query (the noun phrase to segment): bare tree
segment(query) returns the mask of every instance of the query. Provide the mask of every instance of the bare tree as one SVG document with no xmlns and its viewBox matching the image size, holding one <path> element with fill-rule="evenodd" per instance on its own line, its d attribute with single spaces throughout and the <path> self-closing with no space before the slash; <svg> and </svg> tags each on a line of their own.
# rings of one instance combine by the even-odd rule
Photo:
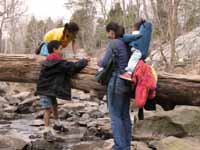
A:
<svg viewBox="0 0 200 150">
<path fill-rule="evenodd" d="M 143 2 L 143 3 L 144 11 L 143 9 L 146 19 L 149 20 L 149 16 L 147 10 L 147 5 L 146 0 L 141 1 Z"/>
<path fill-rule="evenodd" d="M 178 20 L 177 18 L 178 8 L 180 1 L 181 0 L 169 0 L 168 3 L 169 7 L 168 16 L 168 26 L 170 39 L 171 53 L 171 64 L 174 64 L 176 60 L 176 50 L 175 43 L 177 35 L 177 28 Z"/>
<path fill-rule="evenodd" d="M 107 0 L 98 0 L 98 1 L 100 5 L 102 14 L 103 14 L 104 22 L 106 21 L 107 17 L 107 11 L 106 7 L 107 3 Z"/>
<path fill-rule="evenodd" d="M 2 32 L 5 26 L 5 25 L 10 26 L 12 26 L 13 31 L 10 33 L 13 33 L 14 34 L 16 22 L 19 18 L 19 17 L 23 15 L 26 10 L 22 9 L 23 3 L 23 1 L 21 0 L 0 0 L 0 5 L 1 9 L 0 14 L 0 53 L 6 52 L 2 50 L 3 41 L 2 43 L 3 38 L 3 34 Z M 15 36 L 11 37 L 14 38 L 14 37 Z"/>
</svg>

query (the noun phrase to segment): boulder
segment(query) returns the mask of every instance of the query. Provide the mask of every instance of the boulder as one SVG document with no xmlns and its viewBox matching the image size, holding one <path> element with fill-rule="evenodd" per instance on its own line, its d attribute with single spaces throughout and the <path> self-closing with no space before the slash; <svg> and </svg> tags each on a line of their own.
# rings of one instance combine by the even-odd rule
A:
<svg viewBox="0 0 200 150">
<path fill-rule="evenodd" d="M 10 136 L 0 135 L 0 149 L 3 150 L 24 150 L 26 146 L 27 143 L 21 139 L 20 139 L 16 137 Z"/>
<path fill-rule="evenodd" d="M 183 139 L 178 138 L 170 136 L 170 137 L 165 138 L 160 141 L 151 142 L 149 143 L 149 147 L 153 148 L 151 149 L 162 150 L 199 150 L 200 148 L 200 143 L 194 142 L 193 140 Z"/>
<path fill-rule="evenodd" d="M 200 108 L 196 107 L 191 107 L 181 106 L 183 107 L 179 107 L 172 111 L 164 112 L 157 112 L 152 116 L 145 117 L 144 121 L 140 121 L 135 125 L 134 126 L 133 130 L 134 136 L 141 137 L 148 137 L 157 138 L 161 138 L 169 136 L 183 137 L 188 136 L 196 136 L 200 135 Z"/>
</svg>

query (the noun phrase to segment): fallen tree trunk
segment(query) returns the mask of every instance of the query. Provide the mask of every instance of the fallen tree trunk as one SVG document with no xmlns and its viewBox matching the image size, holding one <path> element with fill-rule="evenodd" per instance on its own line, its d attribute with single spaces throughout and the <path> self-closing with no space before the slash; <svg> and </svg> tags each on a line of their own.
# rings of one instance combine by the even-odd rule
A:
<svg viewBox="0 0 200 150">
<path fill-rule="evenodd" d="M 189 76 L 179 75 L 166 73 L 162 72 L 164 73 L 159 73 L 158 86 L 157 91 L 157 95 L 155 99 L 157 103 L 161 105 L 166 110 L 173 109 L 175 105 L 183 105 L 200 106 L 200 76 Z M 31 55 L 6 55 L 0 54 L 0 81 L 21 82 L 31 83 L 35 83 L 39 76 L 39 72 L 41 67 L 39 62 L 40 62 L 42 57 L 35 56 Z M 102 97 L 105 93 L 105 88 L 96 82 L 94 78 L 94 75 L 96 71 L 96 67 L 89 64 L 86 68 L 81 71 L 78 75 L 74 76 L 72 80 L 73 88 L 82 90 L 88 92 L 92 92 L 90 91 L 96 92 L 97 96 Z"/>
</svg>

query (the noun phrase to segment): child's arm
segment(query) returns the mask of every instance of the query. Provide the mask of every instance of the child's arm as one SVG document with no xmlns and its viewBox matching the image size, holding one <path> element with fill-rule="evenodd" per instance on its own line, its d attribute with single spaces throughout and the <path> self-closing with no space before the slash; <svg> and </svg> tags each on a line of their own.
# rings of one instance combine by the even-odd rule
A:
<svg viewBox="0 0 200 150">
<path fill-rule="evenodd" d="M 137 40 L 143 36 L 140 34 L 132 35 L 134 34 L 124 34 L 122 40 L 126 43 L 127 43 Z"/>
<path fill-rule="evenodd" d="M 75 73 L 77 73 L 81 71 L 86 65 L 87 67 L 88 61 L 87 59 L 82 59 L 76 62 L 64 61 L 64 62 L 60 64 L 61 71 L 62 71 L 71 76 L 72 75 Z"/>
</svg>

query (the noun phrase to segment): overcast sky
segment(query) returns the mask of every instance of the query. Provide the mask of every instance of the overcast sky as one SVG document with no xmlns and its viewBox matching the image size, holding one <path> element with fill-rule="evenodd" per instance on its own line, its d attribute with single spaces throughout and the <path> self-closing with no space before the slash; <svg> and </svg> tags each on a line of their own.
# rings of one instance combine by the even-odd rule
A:
<svg viewBox="0 0 200 150">
<path fill-rule="evenodd" d="M 71 13 L 72 12 L 68 11 L 67 10 L 64 6 L 64 2 L 67 0 L 28 0 L 28 14 L 33 15 L 37 16 L 35 17 L 43 18 L 50 17 L 54 19 L 58 19 L 62 18 L 64 20 L 68 21 L 70 19 Z"/>
</svg>

